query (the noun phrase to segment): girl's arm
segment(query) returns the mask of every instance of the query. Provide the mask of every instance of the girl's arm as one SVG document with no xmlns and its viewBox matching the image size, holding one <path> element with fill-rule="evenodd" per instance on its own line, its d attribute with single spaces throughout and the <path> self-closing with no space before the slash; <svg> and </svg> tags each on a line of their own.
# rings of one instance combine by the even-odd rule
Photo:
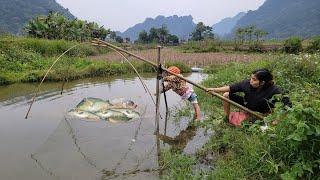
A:
<svg viewBox="0 0 320 180">
<path fill-rule="evenodd" d="M 212 92 L 220 93 L 229 92 L 230 90 L 230 86 L 222 86 L 224 87 L 212 88 L 208 88 L 209 91 L 214 91 Z"/>
</svg>

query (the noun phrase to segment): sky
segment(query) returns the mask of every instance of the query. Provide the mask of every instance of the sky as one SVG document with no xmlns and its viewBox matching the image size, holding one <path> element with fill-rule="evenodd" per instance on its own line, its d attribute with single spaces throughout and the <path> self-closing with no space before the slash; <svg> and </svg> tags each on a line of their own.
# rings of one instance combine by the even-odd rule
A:
<svg viewBox="0 0 320 180">
<path fill-rule="evenodd" d="M 257 10 L 266 0 L 160 0 L 156 1 L 152 0 L 55 0 L 64 7 L 69 9 L 69 11 L 79 19 L 97 22 L 99 25 L 103 25 L 105 28 L 109 28 L 114 31 L 120 31 L 122 32 L 138 23 L 142 23 L 148 17 L 154 18 L 160 15 L 166 16 L 166 17 L 174 15 L 182 16 L 191 15 L 195 23 L 202 22 L 206 25 L 211 26 L 224 18 L 234 16 L 240 12 L 245 12 L 249 10 Z"/>
</svg>

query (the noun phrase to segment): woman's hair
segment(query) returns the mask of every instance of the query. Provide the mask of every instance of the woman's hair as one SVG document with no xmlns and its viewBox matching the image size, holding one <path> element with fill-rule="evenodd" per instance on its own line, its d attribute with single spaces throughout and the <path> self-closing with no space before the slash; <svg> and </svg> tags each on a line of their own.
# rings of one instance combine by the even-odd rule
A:
<svg viewBox="0 0 320 180">
<path fill-rule="evenodd" d="M 253 71 L 252 74 L 256 76 L 256 77 L 259 81 L 263 81 L 265 82 L 263 86 L 263 88 L 267 88 L 273 85 L 274 85 L 273 78 L 273 76 L 269 70 L 265 68 L 261 68 L 263 69 L 258 69 Z"/>
</svg>

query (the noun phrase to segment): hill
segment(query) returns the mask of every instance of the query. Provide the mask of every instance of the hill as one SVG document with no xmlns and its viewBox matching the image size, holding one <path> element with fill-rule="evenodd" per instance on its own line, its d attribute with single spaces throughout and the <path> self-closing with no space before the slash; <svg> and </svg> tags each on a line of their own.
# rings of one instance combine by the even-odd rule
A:
<svg viewBox="0 0 320 180">
<path fill-rule="evenodd" d="M 190 16 L 183 16 L 179 17 L 176 15 L 167 17 L 161 16 L 157 16 L 155 19 L 151 18 L 147 18 L 144 22 L 137 24 L 130 28 L 125 31 L 126 32 L 120 33 L 118 31 L 118 35 L 122 36 L 123 38 L 128 37 L 133 41 L 137 39 L 140 32 L 144 30 L 148 32 L 152 27 L 159 28 L 163 25 L 166 25 L 169 31 L 169 33 L 177 36 L 181 39 L 187 39 L 189 38 L 189 34 L 193 31 L 196 25 L 193 21 L 193 17 L 189 15 Z"/>
<path fill-rule="evenodd" d="M 266 0 L 266 2 L 258 9 L 254 11 L 250 11 L 237 22 L 236 28 L 245 26 L 250 25 L 256 25 L 257 27 L 266 31 L 269 33 L 268 38 L 280 38 L 278 39 L 286 38 L 290 36 L 298 36 L 306 38 L 311 37 L 316 35 L 320 35 L 320 0 Z"/>
<path fill-rule="evenodd" d="M 51 11 L 58 12 L 63 14 L 69 18 L 75 18 L 68 10 L 64 8 L 54 0 L 0 0 L 1 5 L 0 8 L 0 32 L 6 32 L 14 34 L 23 34 L 23 28 L 28 21 L 32 18 L 41 15 L 47 15 Z"/>
<path fill-rule="evenodd" d="M 220 21 L 212 26 L 213 30 L 214 33 L 220 37 L 223 37 L 228 34 L 232 32 L 232 30 L 235 26 L 239 19 L 243 17 L 246 13 L 242 12 L 241 12 L 236 15 L 237 16 L 225 18 Z"/>
</svg>

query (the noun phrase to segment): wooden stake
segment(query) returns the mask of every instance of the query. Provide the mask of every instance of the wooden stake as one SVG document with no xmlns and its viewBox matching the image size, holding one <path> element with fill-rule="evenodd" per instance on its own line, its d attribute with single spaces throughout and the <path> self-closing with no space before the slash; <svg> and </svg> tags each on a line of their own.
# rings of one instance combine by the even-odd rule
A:
<svg viewBox="0 0 320 180">
<path fill-rule="evenodd" d="M 157 134 L 159 134 L 159 119 L 160 111 L 159 113 L 160 99 L 160 81 L 162 74 L 161 69 L 160 58 L 160 54 L 161 46 L 159 46 L 157 47 L 158 51 L 157 66 L 158 66 L 157 71 L 156 89 L 156 112 L 155 123 L 156 127 L 155 132 Z"/>
</svg>

